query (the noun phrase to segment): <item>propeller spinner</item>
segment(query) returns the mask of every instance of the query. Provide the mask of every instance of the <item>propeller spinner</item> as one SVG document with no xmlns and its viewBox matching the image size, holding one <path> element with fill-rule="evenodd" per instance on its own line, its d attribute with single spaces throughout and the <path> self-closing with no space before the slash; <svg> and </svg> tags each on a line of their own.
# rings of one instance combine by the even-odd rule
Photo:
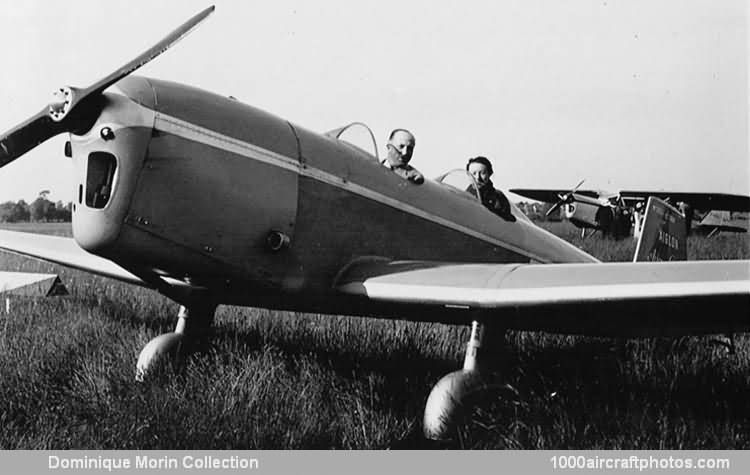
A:
<svg viewBox="0 0 750 475">
<path fill-rule="evenodd" d="M 568 203 L 572 202 L 573 194 L 578 190 L 585 180 L 581 180 L 571 191 L 562 195 L 558 195 L 559 201 L 554 204 L 545 214 L 545 216 L 548 216 L 555 211 L 561 206 Z"/>
<path fill-rule="evenodd" d="M 86 88 L 63 87 L 54 93 L 54 100 L 46 107 L 22 123 L 0 136 L 0 168 L 13 161 L 47 140 L 61 133 L 84 133 L 95 123 L 101 111 L 100 101 L 102 92 L 110 86 L 149 62 L 179 41 L 214 11 L 215 7 L 211 6 L 191 18 L 143 53 L 105 77 Z"/>
</svg>

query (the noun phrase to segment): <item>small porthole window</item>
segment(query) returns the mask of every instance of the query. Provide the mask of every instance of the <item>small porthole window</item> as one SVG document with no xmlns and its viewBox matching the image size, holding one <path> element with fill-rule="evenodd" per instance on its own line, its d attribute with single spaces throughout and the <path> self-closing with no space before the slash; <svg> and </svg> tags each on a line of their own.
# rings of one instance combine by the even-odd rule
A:
<svg viewBox="0 0 750 475">
<path fill-rule="evenodd" d="M 88 207 L 99 209 L 104 208 L 108 203 L 111 196 L 113 182 L 117 164 L 115 156 L 106 152 L 94 152 L 89 155 L 88 160 L 85 202 Z"/>
</svg>

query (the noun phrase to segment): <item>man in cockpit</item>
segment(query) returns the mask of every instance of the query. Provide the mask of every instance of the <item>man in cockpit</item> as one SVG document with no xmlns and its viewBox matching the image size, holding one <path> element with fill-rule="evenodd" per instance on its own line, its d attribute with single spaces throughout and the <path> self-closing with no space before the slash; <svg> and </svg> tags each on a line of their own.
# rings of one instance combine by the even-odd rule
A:
<svg viewBox="0 0 750 475">
<path fill-rule="evenodd" d="M 415 138 L 413 134 L 405 129 L 396 129 L 391 132 L 387 146 L 387 155 L 382 164 L 400 176 L 416 184 L 420 184 L 424 182 L 424 178 L 422 174 L 409 164 L 412 157 L 415 146 Z"/>
<path fill-rule="evenodd" d="M 495 188 L 490 178 L 493 173 L 492 163 L 484 156 L 478 156 L 468 160 L 466 167 L 467 172 L 473 176 L 482 204 L 491 211 L 502 218 L 507 221 L 516 221 L 516 217 L 512 214 L 510 203 L 503 193 Z M 476 196 L 477 190 L 473 184 L 466 190 Z"/>
</svg>

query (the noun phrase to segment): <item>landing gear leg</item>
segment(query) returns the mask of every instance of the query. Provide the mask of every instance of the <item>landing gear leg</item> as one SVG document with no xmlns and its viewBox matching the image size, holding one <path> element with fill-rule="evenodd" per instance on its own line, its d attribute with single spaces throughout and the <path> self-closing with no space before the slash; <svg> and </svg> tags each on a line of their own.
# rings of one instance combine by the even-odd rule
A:
<svg viewBox="0 0 750 475">
<path fill-rule="evenodd" d="M 141 382 L 149 371 L 154 368 L 157 363 L 166 357 L 176 359 L 186 348 L 190 347 L 201 339 L 208 335 L 214 316 L 216 305 L 212 303 L 192 303 L 188 306 L 182 305 L 179 310 L 177 323 L 174 332 L 163 334 L 153 339 L 142 349 L 137 362 L 136 379 Z"/>
<path fill-rule="evenodd" d="M 505 334 L 503 329 L 489 328 L 477 321 L 473 321 L 470 339 L 467 345 L 463 369 L 450 373 L 442 378 L 433 388 L 427 400 L 424 415 L 423 428 L 425 437 L 429 439 L 438 440 L 449 438 L 455 428 L 458 421 L 467 408 L 465 404 L 467 398 L 485 387 L 480 374 L 488 352 L 483 346 L 491 341 L 486 333 L 493 330 L 493 336 Z"/>
</svg>

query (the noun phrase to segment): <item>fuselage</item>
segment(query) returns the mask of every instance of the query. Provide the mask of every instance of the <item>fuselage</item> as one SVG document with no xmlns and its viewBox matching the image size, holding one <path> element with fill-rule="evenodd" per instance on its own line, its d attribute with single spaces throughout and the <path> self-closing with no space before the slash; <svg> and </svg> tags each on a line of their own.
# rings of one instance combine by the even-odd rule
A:
<svg viewBox="0 0 750 475">
<path fill-rule="evenodd" d="M 117 83 L 117 91 L 105 94 L 105 106 L 95 125 L 84 135 L 70 137 L 77 179 L 73 220 L 74 239 L 86 250 L 111 259 L 130 271 L 183 279 L 211 290 L 222 303 L 249 304 L 274 298 L 279 307 L 300 308 L 307 299 L 325 302 L 340 271 L 355 259 L 424 260 L 454 262 L 540 263 L 596 261 L 593 257 L 532 224 L 517 208 L 512 211 L 519 218 L 513 222 L 497 218 L 470 194 L 427 179 L 423 185 L 412 184 L 379 164 L 373 156 L 334 138 L 312 132 L 236 100 L 175 83 L 132 76 Z"/>
</svg>

